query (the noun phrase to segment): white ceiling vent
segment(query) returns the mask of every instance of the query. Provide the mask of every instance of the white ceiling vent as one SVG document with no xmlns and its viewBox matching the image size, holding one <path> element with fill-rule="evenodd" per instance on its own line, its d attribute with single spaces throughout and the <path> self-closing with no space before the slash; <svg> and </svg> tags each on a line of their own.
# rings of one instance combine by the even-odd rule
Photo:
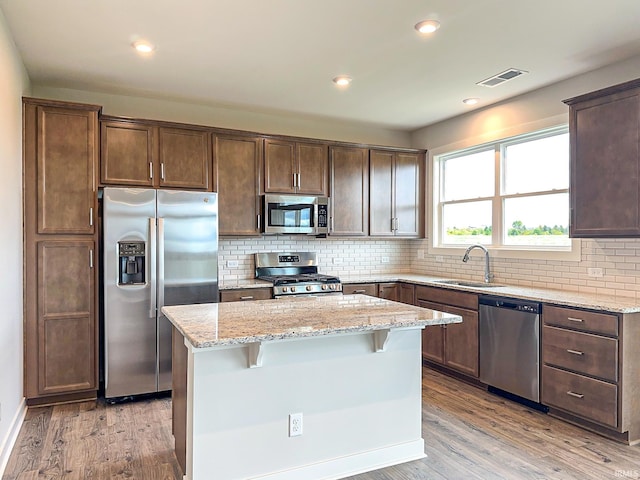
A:
<svg viewBox="0 0 640 480">
<path fill-rule="evenodd" d="M 494 87 L 528 72 L 520 69 L 511 68 L 500 73 L 490 77 L 477 83 L 477 85 L 493 88 Z"/>
</svg>

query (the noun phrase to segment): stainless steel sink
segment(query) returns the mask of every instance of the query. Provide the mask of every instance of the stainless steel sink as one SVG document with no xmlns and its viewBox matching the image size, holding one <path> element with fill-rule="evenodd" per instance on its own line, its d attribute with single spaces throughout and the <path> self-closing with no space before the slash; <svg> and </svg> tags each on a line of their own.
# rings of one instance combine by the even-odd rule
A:
<svg viewBox="0 0 640 480">
<path fill-rule="evenodd" d="M 449 285 L 454 285 L 467 287 L 484 288 L 489 288 L 502 287 L 503 285 L 492 283 L 478 282 L 459 280 L 437 280 L 434 282 Z"/>
</svg>

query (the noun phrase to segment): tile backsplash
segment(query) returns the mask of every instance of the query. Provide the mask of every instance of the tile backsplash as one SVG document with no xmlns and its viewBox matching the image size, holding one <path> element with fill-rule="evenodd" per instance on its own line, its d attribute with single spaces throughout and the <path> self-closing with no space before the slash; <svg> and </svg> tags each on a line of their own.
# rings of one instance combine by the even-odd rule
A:
<svg viewBox="0 0 640 480">
<path fill-rule="evenodd" d="M 224 237 L 219 242 L 220 281 L 224 283 L 254 277 L 254 253 L 278 251 L 317 251 L 320 272 L 333 275 L 362 275 L 403 272 L 481 281 L 483 277 L 484 257 L 475 251 L 468 263 L 461 262 L 462 255 L 443 255 L 435 256 L 427 254 L 428 240 L 333 238 L 320 239 L 309 237 L 277 235 L 258 238 Z M 495 282 L 515 285 L 629 297 L 640 299 L 640 239 L 611 239 L 593 240 L 582 240 L 581 261 L 528 260 L 491 257 L 491 266 Z M 590 277 L 587 271 L 591 268 L 602 268 L 603 277 Z"/>
<path fill-rule="evenodd" d="M 219 242 L 220 283 L 231 282 L 240 279 L 254 278 L 254 253 L 261 252 L 313 251 L 317 253 L 320 273 L 332 275 L 364 275 L 378 273 L 407 272 L 411 270 L 412 250 L 409 240 L 381 240 L 349 238 L 330 238 L 320 239 L 312 237 L 278 235 L 259 238 L 222 237 Z M 229 267 L 229 263 L 238 261 L 238 266 Z"/>
</svg>

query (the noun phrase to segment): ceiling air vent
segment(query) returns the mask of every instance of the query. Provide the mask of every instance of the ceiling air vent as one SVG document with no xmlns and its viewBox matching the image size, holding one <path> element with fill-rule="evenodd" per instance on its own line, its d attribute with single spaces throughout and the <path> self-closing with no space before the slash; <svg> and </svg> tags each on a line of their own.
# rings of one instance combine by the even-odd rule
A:
<svg viewBox="0 0 640 480">
<path fill-rule="evenodd" d="M 494 87 L 528 72 L 520 69 L 511 68 L 507 70 L 495 75 L 488 78 L 477 83 L 477 85 L 493 88 Z"/>
</svg>

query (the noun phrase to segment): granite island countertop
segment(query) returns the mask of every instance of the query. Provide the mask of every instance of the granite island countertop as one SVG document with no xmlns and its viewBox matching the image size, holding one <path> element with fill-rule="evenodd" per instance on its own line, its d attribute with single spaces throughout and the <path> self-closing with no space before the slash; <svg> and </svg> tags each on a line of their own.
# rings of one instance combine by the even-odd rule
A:
<svg viewBox="0 0 640 480">
<path fill-rule="evenodd" d="M 200 304 L 162 307 L 162 311 L 186 339 L 196 348 L 204 348 L 216 346 L 242 344 L 291 338 L 320 336 L 343 333 L 371 331 L 407 327 L 418 327 L 462 322 L 460 316 L 362 295 L 327 295 L 314 297 L 305 297 L 211 304 Z"/>
</svg>

